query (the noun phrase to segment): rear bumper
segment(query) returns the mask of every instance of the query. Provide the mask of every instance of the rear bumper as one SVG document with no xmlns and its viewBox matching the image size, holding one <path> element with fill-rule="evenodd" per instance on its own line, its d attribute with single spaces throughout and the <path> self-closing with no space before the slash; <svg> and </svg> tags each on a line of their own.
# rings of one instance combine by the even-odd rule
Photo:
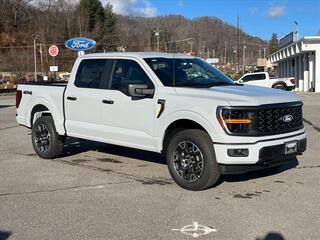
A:
<svg viewBox="0 0 320 240">
<path fill-rule="evenodd" d="M 287 85 L 286 90 L 290 91 L 294 89 L 295 89 L 295 85 L 291 85 L 293 86 L 288 86 Z"/>
<path fill-rule="evenodd" d="M 297 135 L 280 139 L 269 140 L 267 141 L 257 142 L 253 144 L 218 144 L 214 144 L 217 161 L 219 165 L 220 171 L 223 174 L 227 174 L 242 173 L 264 169 L 273 167 L 284 164 L 289 161 L 294 160 L 297 155 L 301 155 L 306 149 L 307 142 L 305 133 Z M 297 141 L 297 152 L 291 154 L 285 155 L 284 151 L 286 142 Z M 248 149 L 248 156 L 240 156 L 242 157 L 228 155 L 228 149 Z"/>
</svg>

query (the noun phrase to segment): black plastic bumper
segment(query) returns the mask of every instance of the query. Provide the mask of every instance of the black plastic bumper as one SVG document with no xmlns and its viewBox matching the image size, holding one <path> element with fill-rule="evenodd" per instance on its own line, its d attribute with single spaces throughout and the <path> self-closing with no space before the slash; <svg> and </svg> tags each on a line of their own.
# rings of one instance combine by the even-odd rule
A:
<svg viewBox="0 0 320 240">
<path fill-rule="evenodd" d="M 284 154 L 284 150 L 285 148 L 284 144 L 266 147 L 260 149 L 259 156 L 259 161 L 255 164 L 219 164 L 220 173 L 225 175 L 230 174 L 240 174 L 248 172 L 262 170 L 282 165 L 291 161 L 294 160 L 297 155 L 301 155 L 306 149 L 307 141 L 306 139 L 301 139 L 303 140 L 298 141 L 297 152 L 287 155 Z"/>
</svg>

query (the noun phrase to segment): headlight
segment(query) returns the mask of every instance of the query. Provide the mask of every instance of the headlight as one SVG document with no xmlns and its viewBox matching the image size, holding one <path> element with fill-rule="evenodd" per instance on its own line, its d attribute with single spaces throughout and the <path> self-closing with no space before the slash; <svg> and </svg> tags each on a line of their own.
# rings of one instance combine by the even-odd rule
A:
<svg viewBox="0 0 320 240">
<path fill-rule="evenodd" d="M 247 110 L 234 108 L 222 107 L 218 107 L 217 112 L 217 118 L 220 124 L 227 132 L 227 133 L 235 135 L 247 135 L 249 132 L 252 126 L 253 122 L 253 112 L 248 112 Z"/>
</svg>

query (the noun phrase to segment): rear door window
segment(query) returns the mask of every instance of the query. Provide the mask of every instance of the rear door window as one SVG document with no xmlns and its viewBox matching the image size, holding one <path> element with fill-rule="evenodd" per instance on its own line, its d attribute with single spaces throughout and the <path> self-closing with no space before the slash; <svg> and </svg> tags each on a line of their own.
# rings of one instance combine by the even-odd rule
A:
<svg viewBox="0 0 320 240">
<path fill-rule="evenodd" d="M 266 78 L 265 74 L 258 74 L 254 75 L 254 80 L 265 80 Z"/>
<path fill-rule="evenodd" d="M 103 59 L 84 59 L 86 60 L 82 60 L 79 66 L 76 76 L 75 82 L 75 86 L 82 88 L 91 88 L 106 89 L 109 80 L 112 67 L 114 61 L 113 60 Z"/>
<path fill-rule="evenodd" d="M 243 82 L 247 82 L 252 80 L 252 75 L 248 75 L 242 78 Z"/>
</svg>

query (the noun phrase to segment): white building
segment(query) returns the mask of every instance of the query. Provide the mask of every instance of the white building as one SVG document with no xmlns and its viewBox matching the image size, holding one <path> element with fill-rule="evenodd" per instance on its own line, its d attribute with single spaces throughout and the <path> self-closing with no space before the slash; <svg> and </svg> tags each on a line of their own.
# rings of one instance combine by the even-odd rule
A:
<svg viewBox="0 0 320 240">
<path fill-rule="evenodd" d="M 296 81 L 296 91 L 300 91 L 305 92 L 310 91 L 310 89 L 315 89 L 315 92 L 320 92 L 320 36 L 308 36 L 303 38 L 298 41 L 286 46 L 274 53 L 268 56 L 268 61 L 278 64 L 278 73 L 279 77 L 294 77 Z"/>
</svg>

